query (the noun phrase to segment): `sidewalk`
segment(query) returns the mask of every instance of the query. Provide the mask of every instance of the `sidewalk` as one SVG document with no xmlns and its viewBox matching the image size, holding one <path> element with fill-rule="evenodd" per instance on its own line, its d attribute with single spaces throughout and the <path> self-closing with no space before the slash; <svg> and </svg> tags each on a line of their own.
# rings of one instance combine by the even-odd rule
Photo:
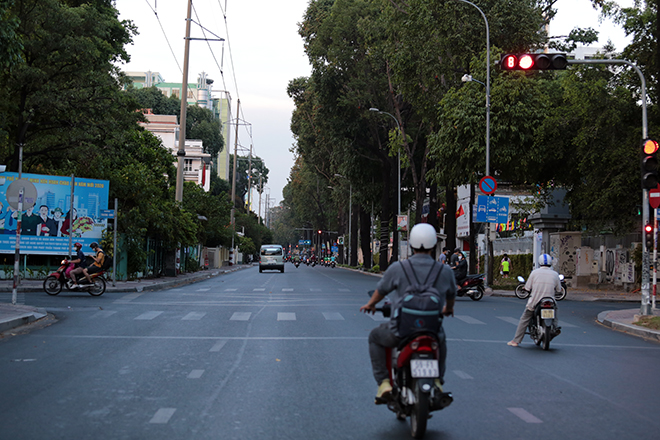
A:
<svg viewBox="0 0 660 440">
<path fill-rule="evenodd" d="M 218 276 L 251 267 L 251 265 L 238 265 L 216 269 L 182 274 L 176 277 L 166 277 L 150 279 L 144 279 L 137 281 L 117 281 L 113 287 L 111 279 L 107 279 L 106 294 L 116 292 L 140 292 L 155 291 L 178 287 L 206 280 Z M 11 305 L 11 293 L 13 289 L 13 280 L 0 280 L 0 292 L 2 299 L 0 303 L 0 333 L 27 324 L 34 322 L 47 316 L 45 309 L 22 304 Z M 17 290 L 18 294 L 26 292 L 41 292 L 46 295 L 43 289 L 43 280 L 23 280 Z"/>
</svg>

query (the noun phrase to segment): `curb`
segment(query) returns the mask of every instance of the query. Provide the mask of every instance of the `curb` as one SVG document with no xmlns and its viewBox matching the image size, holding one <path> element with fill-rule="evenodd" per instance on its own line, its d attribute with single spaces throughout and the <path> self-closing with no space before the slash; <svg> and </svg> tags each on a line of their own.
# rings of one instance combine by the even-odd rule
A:
<svg viewBox="0 0 660 440">
<path fill-rule="evenodd" d="M 48 316 L 46 309 L 38 308 L 33 311 L 27 312 L 12 318 L 9 318 L 4 320 L 0 320 L 0 333 L 37 321 Z"/>
<path fill-rule="evenodd" d="M 651 341 L 660 342 L 660 331 L 649 329 L 631 324 L 628 324 L 620 322 L 615 322 L 609 319 L 609 314 L 613 311 L 605 311 L 600 313 L 599 312 L 597 319 L 599 323 L 616 331 L 640 337 Z"/>
</svg>

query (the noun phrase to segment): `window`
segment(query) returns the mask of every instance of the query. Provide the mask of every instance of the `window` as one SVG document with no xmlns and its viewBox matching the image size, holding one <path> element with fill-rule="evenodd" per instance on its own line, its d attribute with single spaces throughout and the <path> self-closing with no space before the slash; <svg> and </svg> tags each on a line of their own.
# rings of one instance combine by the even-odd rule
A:
<svg viewBox="0 0 660 440">
<path fill-rule="evenodd" d="M 175 98 L 179 98 L 180 94 L 180 90 L 178 89 L 172 89 L 172 96 L 177 97 Z"/>
<path fill-rule="evenodd" d="M 193 161 L 192 159 L 184 159 L 184 171 L 188 172 L 192 171 Z"/>
</svg>

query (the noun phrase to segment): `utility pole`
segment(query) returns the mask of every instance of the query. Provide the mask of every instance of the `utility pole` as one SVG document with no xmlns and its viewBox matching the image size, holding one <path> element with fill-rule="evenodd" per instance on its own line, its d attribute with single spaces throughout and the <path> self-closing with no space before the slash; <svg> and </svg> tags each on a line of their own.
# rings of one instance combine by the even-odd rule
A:
<svg viewBox="0 0 660 440">
<path fill-rule="evenodd" d="M 237 163 L 238 159 L 237 155 L 238 133 L 239 120 L 240 110 L 240 99 L 237 99 L 236 127 L 235 132 L 235 140 L 234 159 L 233 163 L 232 186 L 231 209 L 231 217 L 230 222 L 232 226 L 232 252 L 234 251 L 235 243 L 234 244 L 236 228 L 235 223 L 235 206 L 236 184 Z M 233 257 L 231 262 L 233 264 Z"/>
<path fill-rule="evenodd" d="M 251 169 L 252 159 L 252 149 L 253 147 L 251 143 L 250 148 L 250 150 L 248 160 L 248 189 L 247 200 L 248 214 L 251 210 L 251 204 L 250 206 L 251 200 L 251 173 L 252 167 Z"/>
<path fill-rule="evenodd" d="M 192 0 L 188 0 L 186 26 L 185 46 L 184 53 L 183 76 L 181 91 L 181 105 L 179 127 L 179 142 L 177 154 L 178 161 L 177 166 L 176 188 L 175 197 L 176 202 L 182 203 L 184 175 L 183 177 L 185 159 L 186 118 L 187 104 L 187 86 L 189 62 L 190 30 L 191 16 Z"/>
</svg>

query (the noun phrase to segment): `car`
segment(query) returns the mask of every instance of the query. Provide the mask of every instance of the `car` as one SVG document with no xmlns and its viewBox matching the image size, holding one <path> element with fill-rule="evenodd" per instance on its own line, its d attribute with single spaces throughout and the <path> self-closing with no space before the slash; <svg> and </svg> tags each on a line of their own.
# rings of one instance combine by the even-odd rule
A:
<svg viewBox="0 0 660 440">
<path fill-rule="evenodd" d="M 278 270 L 284 274 L 284 252 L 281 245 L 273 244 L 261 245 L 260 252 L 259 270 L 260 274 L 264 270 Z"/>
</svg>

